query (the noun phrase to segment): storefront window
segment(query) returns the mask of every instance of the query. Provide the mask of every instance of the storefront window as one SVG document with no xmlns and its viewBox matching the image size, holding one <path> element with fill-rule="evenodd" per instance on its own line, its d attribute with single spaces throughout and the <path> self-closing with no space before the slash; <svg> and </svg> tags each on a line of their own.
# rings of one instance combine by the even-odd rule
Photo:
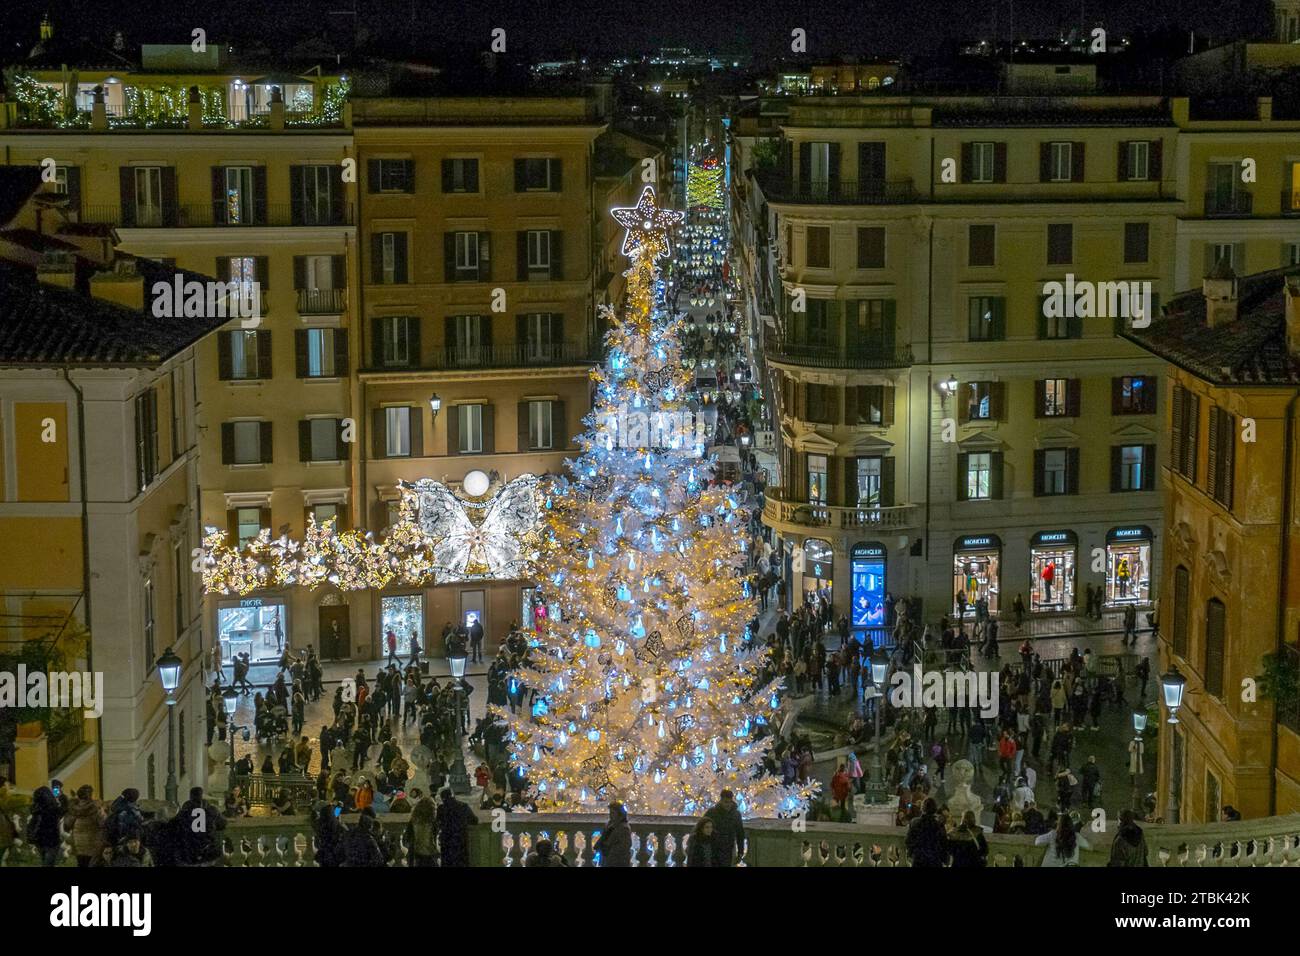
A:
<svg viewBox="0 0 1300 956">
<path fill-rule="evenodd" d="M 427 651 L 428 647 L 424 633 L 424 594 L 409 594 L 381 597 L 381 642 L 379 650 L 382 655 L 386 656 L 388 652 L 388 635 L 390 631 L 397 636 L 397 654 L 404 657 L 410 655 L 412 635 L 417 638 L 422 649 Z"/>
<path fill-rule="evenodd" d="M 1151 544 L 1152 536 L 1149 527 L 1113 528 L 1107 535 L 1107 568 L 1105 601 L 1107 605 L 1145 604 L 1150 602 Z"/>
<path fill-rule="evenodd" d="M 248 598 L 217 608 L 217 628 L 223 661 L 229 663 L 238 654 L 248 653 L 250 661 L 278 660 L 284 648 L 287 634 L 285 604 L 282 599 L 264 598 Z"/>
<path fill-rule="evenodd" d="M 803 586 L 806 601 L 811 601 L 815 595 L 819 595 L 826 601 L 832 600 L 833 554 L 831 546 L 828 542 L 818 539 L 808 539 L 804 545 L 805 560 L 803 576 Z"/>
<path fill-rule="evenodd" d="M 1000 602 L 1000 567 L 1001 541 L 993 535 L 986 535 L 958 539 L 954 552 L 952 613 L 974 618 L 979 602 L 986 602 L 989 615 L 997 615 Z"/>
<path fill-rule="evenodd" d="M 851 553 L 852 573 L 852 603 L 851 626 L 855 628 L 882 627 L 886 625 L 885 597 L 886 593 L 886 552 L 882 545 L 856 545 Z"/>
<path fill-rule="evenodd" d="M 1031 611 L 1062 611 L 1074 609 L 1075 595 L 1077 539 L 1071 531 L 1041 532 L 1031 541 Z"/>
</svg>

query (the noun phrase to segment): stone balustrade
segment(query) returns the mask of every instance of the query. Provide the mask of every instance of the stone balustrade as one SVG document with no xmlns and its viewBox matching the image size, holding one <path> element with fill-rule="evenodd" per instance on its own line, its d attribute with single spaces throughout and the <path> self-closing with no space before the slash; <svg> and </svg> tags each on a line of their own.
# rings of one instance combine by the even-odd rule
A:
<svg viewBox="0 0 1300 956">
<path fill-rule="evenodd" d="M 835 823 L 797 823 L 786 820 L 755 820 L 746 823 L 747 845 L 741 864 L 750 867 L 892 867 L 909 865 L 905 848 L 906 831 L 899 827 Z M 1227 823 L 1144 826 L 1151 867 L 1300 866 L 1300 814 Z M 471 865 L 485 867 L 521 867 L 537 841 L 548 838 L 573 866 L 594 865 L 594 846 L 606 821 L 602 816 L 557 814 L 503 814 L 497 819 L 480 812 L 480 824 L 472 829 L 469 842 Z M 287 867 L 316 865 L 311 823 L 307 816 L 236 818 L 223 831 L 226 867 Z M 696 819 L 684 817 L 631 817 L 635 866 L 685 866 Z M 989 866 L 1040 866 L 1045 849 L 1028 836 L 989 834 Z M 394 866 L 405 866 L 404 835 L 408 816 L 388 814 L 378 820 L 395 852 Z M 1104 866 L 1109 856 L 1111 834 L 1092 832 L 1085 826 L 1083 833 L 1091 848 L 1081 853 L 1081 866 Z M 37 864 L 36 852 L 20 841 L 5 860 L 5 866 L 29 866 Z M 65 842 L 64 864 L 73 863 L 70 842 Z M 342 817 L 345 824 L 355 823 L 355 815 Z M 1112 832 L 1118 820 L 1110 819 Z"/>
</svg>

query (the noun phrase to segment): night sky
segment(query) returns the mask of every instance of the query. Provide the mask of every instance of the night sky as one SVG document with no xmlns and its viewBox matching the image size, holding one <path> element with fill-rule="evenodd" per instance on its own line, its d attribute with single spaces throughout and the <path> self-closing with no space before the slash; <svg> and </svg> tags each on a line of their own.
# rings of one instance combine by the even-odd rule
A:
<svg viewBox="0 0 1300 956">
<path fill-rule="evenodd" d="M 268 0 L 262 5 L 190 0 L 111 0 L 96 2 L 57 0 L 5 0 L 0 5 L 0 45 L 6 61 L 35 42 L 41 12 L 49 11 L 60 35 L 79 34 L 106 40 L 119 28 L 130 42 L 189 42 L 190 29 L 202 25 L 211 39 L 259 38 L 272 45 L 287 45 L 322 32 L 324 23 L 351 24 L 351 17 L 329 17 L 328 11 L 357 8 L 362 29 L 396 53 L 398 43 L 426 49 L 487 39 L 492 27 L 505 27 L 514 53 L 523 48 L 539 56 L 592 55 L 650 50 L 662 45 L 683 45 L 731 54 L 788 52 L 791 27 L 808 29 L 810 55 L 934 52 L 945 40 L 991 35 L 996 17 L 1001 37 L 1008 34 L 1008 10 L 1014 5 L 1017 36 L 1051 36 L 1061 29 L 1102 25 L 1112 32 L 1180 28 L 1225 37 L 1256 34 L 1269 28 L 1271 17 L 1269 0 L 1001 0 L 873 0 L 801 5 L 785 0 L 670 0 L 531 2 L 527 0 L 439 2 L 435 0 Z"/>
</svg>

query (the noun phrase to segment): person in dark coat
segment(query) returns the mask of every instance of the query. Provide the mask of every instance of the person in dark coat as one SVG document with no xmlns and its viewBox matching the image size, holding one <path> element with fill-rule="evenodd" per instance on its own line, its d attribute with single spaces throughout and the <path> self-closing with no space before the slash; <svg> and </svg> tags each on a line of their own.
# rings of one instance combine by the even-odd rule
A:
<svg viewBox="0 0 1300 956">
<path fill-rule="evenodd" d="M 692 835 L 688 848 L 687 867 L 712 867 L 715 843 L 714 834 L 714 823 L 712 819 L 706 816 L 698 822 Z"/>
<path fill-rule="evenodd" d="M 342 864 L 342 829 L 335 811 L 337 806 L 332 803 L 326 803 L 319 806 L 314 812 L 313 825 L 316 847 L 315 859 L 318 866 L 325 867 L 334 867 Z"/>
<path fill-rule="evenodd" d="M 444 788 L 440 793 L 441 803 L 437 813 L 437 821 L 441 854 L 441 867 L 469 867 L 468 827 L 479 822 L 470 807 L 457 799 L 450 788 Z"/>
<path fill-rule="evenodd" d="M 339 846 L 342 856 L 341 867 L 379 867 L 385 865 L 384 856 L 376 836 L 377 823 L 372 815 L 362 814 L 355 825 L 344 834 Z"/>
<path fill-rule="evenodd" d="M 731 790 L 725 789 L 720 792 L 719 801 L 704 815 L 713 822 L 713 867 L 732 867 L 736 858 L 743 855 L 745 847 L 745 835 L 743 822 Z"/>
<path fill-rule="evenodd" d="M 222 858 L 222 841 L 218 833 L 226 828 L 226 820 L 224 814 L 204 798 L 203 787 L 191 787 L 188 800 L 181 807 L 176 815 L 177 833 L 180 838 L 180 854 L 182 862 L 191 865 L 213 865 Z"/>
<path fill-rule="evenodd" d="M 1148 867 L 1148 855 L 1147 846 L 1142 828 L 1137 825 L 1135 812 L 1128 808 L 1123 808 L 1120 813 L 1120 826 L 1112 844 L 1110 857 L 1107 866 L 1112 867 Z"/>
<path fill-rule="evenodd" d="M 64 815 L 63 806 L 50 787 L 43 786 L 34 791 L 32 798 L 31 815 L 27 824 L 26 839 L 38 852 L 42 866 L 54 866 L 58 864 L 62 841 L 61 822 Z"/>
<path fill-rule="evenodd" d="M 594 846 L 595 851 L 599 854 L 601 867 L 631 867 L 632 835 L 625 807 L 621 802 L 612 802 L 609 806 L 609 819 L 605 829 Z"/>
<path fill-rule="evenodd" d="M 935 798 L 929 797 L 924 802 L 921 815 L 910 823 L 905 841 L 906 848 L 913 867 L 935 868 L 945 866 L 948 857 L 946 832 L 938 816 L 938 806 Z"/>
<path fill-rule="evenodd" d="M 987 866 L 988 846 L 983 830 L 977 822 L 973 811 L 968 810 L 963 814 L 961 825 L 947 837 L 947 852 L 951 855 L 953 868 L 975 868 Z"/>
</svg>

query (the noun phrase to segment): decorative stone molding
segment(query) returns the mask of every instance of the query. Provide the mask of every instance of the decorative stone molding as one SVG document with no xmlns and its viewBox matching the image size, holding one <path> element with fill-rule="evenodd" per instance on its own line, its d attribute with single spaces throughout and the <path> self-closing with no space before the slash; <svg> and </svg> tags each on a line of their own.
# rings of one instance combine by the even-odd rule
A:
<svg viewBox="0 0 1300 956">
<path fill-rule="evenodd" d="M 1215 587 L 1225 595 L 1231 594 L 1231 570 L 1227 559 L 1223 552 L 1216 549 L 1206 555 L 1205 565 L 1210 578 Z"/>
<path fill-rule="evenodd" d="M 1179 521 L 1171 531 L 1170 535 L 1179 554 L 1185 558 L 1189 564 L 1194 561 L 1196 553 L 1196 541 L 1191 525 L 1185 521 Z"/>
</svg>

